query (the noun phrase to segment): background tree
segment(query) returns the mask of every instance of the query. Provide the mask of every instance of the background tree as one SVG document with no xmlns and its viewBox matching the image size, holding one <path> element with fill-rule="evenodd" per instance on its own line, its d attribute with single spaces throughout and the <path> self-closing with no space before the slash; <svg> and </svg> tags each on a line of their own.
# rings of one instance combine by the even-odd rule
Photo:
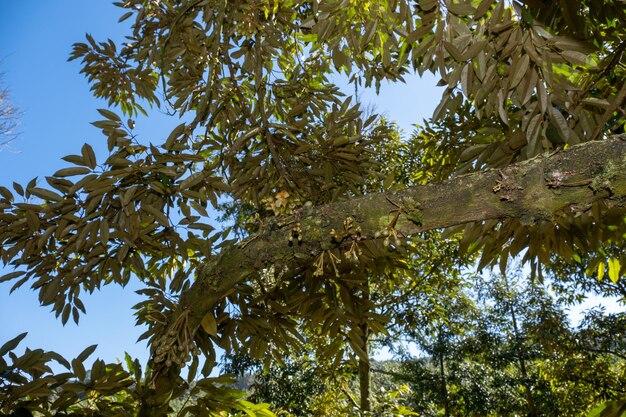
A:
<svg viewBox="0 0 626 417">
<path fill-rule="evenodd" d="M 222 367 L 226 372 L 238 375 L 239 386 L 249 391 L 251 400 L 273 404 L 277 414 L 292 417 L 343 415 L 348 416 L 364 416 L 358 397 L 361 390 L 358 366 L 348 363 L 343 367 L 329 372 L 332 368 L 315 357 L 314 351 L 310 351 L 305 355 L 291 355 L 284 360 L 284 364 L 274 364 L 265 370 L 261 362 L 248 357 L 226 357 Z M 417 415 L 404 404 L 409 392 L 407 385 L 399 385 L 393 378 L 398 363 L 373 361 L 371 365 L 375 371 L 372 375 L 372 398 L 371 407 L 365 415 L 388 416 L 410 416 Z"/>
<path fill-rule="evenodd" d="M 509 271 L 506 276 L 495 274 L 473 277 L 471 286 L 461 288 L 463 295 L 451 299 L 470 302 L 471 307 L 447 310 L 431 325 L 440 332 L 428 332 L 429 326 L 409 327 L 420 330 L 402 334 L 413 335 L 417 349 L 399 356 L 402 365 L 396 375 L 398 382 L 410 384 L 413 394 L 404 405 L 425 415 L 457 414 L 475 416 L 541 415 L 576 416 L 585 415 L 595 404 L 620 397 L 623 359 L 611 352 L 620 352 L 621 333 L 616 327 L 624 314 L 606 315 L 593 310 L 576 329 L 567 320 L 563 304 L 549 293 L 546 285 L 528 280 L 519 269 Z M 606 321 L 614 330 L 609 333 L 602 323 Z M 446 302 L 444 297 L 432 300 L 435 305 L 440 301 Z M 445 351 L 445 362 L 441 359 Z"/>
</svg>

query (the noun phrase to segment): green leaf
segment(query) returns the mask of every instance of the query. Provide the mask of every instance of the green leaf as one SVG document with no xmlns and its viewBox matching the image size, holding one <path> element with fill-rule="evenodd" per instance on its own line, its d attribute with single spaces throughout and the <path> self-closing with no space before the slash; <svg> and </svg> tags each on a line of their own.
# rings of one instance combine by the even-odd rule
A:
<svg viewBox="0 0 626 417">
<path fill-rule="evenodd" d="M 567 143 L 569 141 L 570 133 L 570 129 L 566 120 L 560 110 L 550 105 L 549 109 L 549 113 L 551 121 L 553 122 L 562 140 Z"/>
<path fill-rule="evenodd" d="M 513 89 L 519 84 L 526 74 L 526 73 L 529 68 L 529 59 L 530 59 L 528 55 L 524 55 L 518 62 L 514 71 L 513 75 L 511 79 L 510 88 Z"/>
<path fill-rule="evenodd" d="M 611 257 L 608 262 L 609 269 L 608 274 L 610 279 L 613 283 L 617 283 L 619 279 L 620 268 L 621 266 L 619 260 L 616 258 Z"/>
<path fill-rule="evenodd" d="M 16 192 L 21 196 L 24 196 L 24 191 L 23 187 L 19 184 L 15 182 L 13 182 L 13 187 Z"/>
<path fill-rule="evenodd" d="M 182 181 L 180 182 L 179 187 L 182 190 L 193 187 L 193 186 L 198 184 L 199 183 L 205 178 L 206 174 L 205 172 L 197 172 L 190 175 Z"/>
<path fill-rule="evenodd" d="M 204 331 L 208 334 L 212 336 L 216 336 L 217 334 L 217 323 L 215 318 L 211 312 L 207 313 L 201 321 L 201 325 Z"/>
<path fill-rule="evenodd" d="M 44 200 L 51 201 L 62 201 L 63 197 L 58 194 L 52 191 L 46 189 L 35 187 L 36 188 L 31 188 L 29 191 L 31 194 Z"/>
<path fill-rule="evenodd" d="M 95 344 L 90 346 L 85 349 L 78 355 L 76 359 L 82 362 L 84 362 L 95 350 L 97 348 L 97 344 Z"/>
<path fill-rule="evenodd" d="M 86 371 L 82 361 L 81 361 L 77 359 L 73 359 L 71 362 L 73 371 L 76 376 L 77 376 L 80 381 L 85 380 L 86 376 Z"/>
<path fill-rule="evenodd" d="M 193 355 L 192 362 L 189 367 L 187 379 L 187 381 L 191 383 L 195 378 L 196 377 L 198 368 L 199 362 L 198 356 Z"/>
<path fill-rule="evenodd" d="M 462 2 L 456 3 L 452 1 L 446 1 L 446 6 L 451 14 L 459 16 L 467 16 L 471 15 L 476 12 L 476 9 L 466 2 Z"/>
<path fill-rule="evenodd" d="M 86 166 L 87 165 L 83 157 L 79 155 L 68 155 L 61 158 L 62 159 L 68 162 L 72 163 L 76 165 Z"/>
<path fill-rule="evenodd" d="M 97 163 L 95 154 L 92 148 L 89 144 L 84 144 L 81 150 L 83 160 L 84 160 L 86 166 L 93 169 L 96 167 Z"/>
<path fill-rule="evenodd" d="M 70 363 L 64 358 L 59 354 L 55 352 L 46 352 L 46 356 L 50 358 L 69 370 L 70 368 Z"/>
<path fill-rule="evenodd" d="M 122 22 L 129 18 L 134 12 L 131 11 L 126 13 L 119 18 L 118 23 Z"/>
<path fill-rule="evenodd" d="M 0 358 L 12 350 L 19 345 L 19 344 L 25 337 L 29 333 L 25 332 L 10 340 L 0 347 Z"/>
<path fill-rule="evenodd" d="M 450 42 L 446 41 L 444 41 L 444 46 L 446 50 L 452 57 L 452 58 L 458 62 L 463 62 L 464 60 L 463 54 Z"/>
<path fill-rule="evenodd" d="M 16 278 L 25 274 L 25 271 L 17 271 L 13 272 L 0 276 L 0 283 L 6 282 L 11 280 L 12 279 Z"/>
<path fill-rule="evenodd" d="M 113 112 L 109 110 L 105 109 L 97 109 L 98 112 L 104 117 L 110 120 L 118 122 L 122 122 L 119 116 Z"/>
<path fill-rule="evenodd" d="M 145 204 L 142 204 L 141 208 L 154 217 L 158 223 L 165 227 L 169 227 L 170 226 L 169 221 L 165 214 L 163 212 L 156 208 L 148 204 L 144 203 Z"/>
<path fill-rule="evenodd" d="M 91 169 L 84 167 L 69 167 L 71 168 L 66 168 L 58 170 L 54 174 L 55 177 L 64 177 L 80 175 L 88 174 L 88 173 L 92 172 Z"/>
<path fill-rule="evenodd" d="M 598 281 L 600 281 L 603 279 L 605 272 L 605 264 L 604 262 L 600 262 L 598 265 Z"/>
<path fill-rule="evenodd" d="M 584 66 L 591 62 L 590 56 L 586 54 L 575 51 L 562 51 L 561 54 L 570 64 Z"/>
<path fill-rule="evenodd" d="M 8 189 L 5 187 L 0 186 L 0 195 L 6 199 L 10 201 L 13 201 L 13 196 L 9 189 Z"/>
<path fill-rule="evenodd" d="M 361 41 L 361 48 L 365 48 L 365 47 L 370 41 L 373 37 L 376 31 L 378 24 L 377 20 L 369 20 L 365 25 L 365 32 Z"/>
<path fill-rule="evenodd" d="M 186 125 L 187 124 L 183 123 L 174 128 L 168 137 L 163 146 L 164 149 L 169 150 L 173 146 L 175 142 L 181 134 L 182 135 L 185 131 Z"/>
<path fill-rule="evenodd" d="M 31 398 L 41 396 L 46 397 L 53 394 L 53 390 L 47 387 L 44 389 L 39 389 L 49 384 L 56 382 L 54 377 L 48 376 L 49 377 L 39 378 L 34 380 L 17 388 L 15 393 L 13 395 L 21 397 L 26 397 L 27 395 Z M 10 415 L 19 415 L 14 413 Z"/>
<path fill-rule="evenodd" d="M 477 20 L 483 17 L 491 7 L 494 2 L 494 0 L 482 0 L 478 6 L 474 14 L 474 19 Z"/>
</svg>

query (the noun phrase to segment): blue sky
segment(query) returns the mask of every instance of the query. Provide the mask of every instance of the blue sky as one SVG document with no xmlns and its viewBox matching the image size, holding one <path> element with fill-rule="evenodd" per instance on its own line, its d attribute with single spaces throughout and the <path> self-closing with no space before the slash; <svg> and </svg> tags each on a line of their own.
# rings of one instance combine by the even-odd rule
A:
<svg viewBox="0 0 626 417">
<path fill-rule="evenodd" d="M 9 88 L 14 102 L 24 113 L 21 119 L 19 139 L 0 152 L 0 185 L 10 187 L 13 180 L 24 184 L 35 177 L 42 178 L 68 165 L 60 159 L 65 155 L 79 153 L 83 142 L 89 142 L 101 159 L 106 155 L 105 138 L 89 123 L 101 118 L 95 109 L 107 107 L 105 102 L 92 98 L 87 82 L 80 73 L 80 62 L 66 62 L 73 43 L 83 41 L 85 33 L 90 33 L 98 40 L 122 40 L 126 23 L 118 25 L 117 20 L 123 13 L 108 0 L 70 0 L 52 1 L 37 0 L 28 2 L 16 1 L 0 1 L 0 71 L 3 75 L 3 84 Z M 36 293 L 24 287 L 9 295 L 10 284 L 0 284 L 0 344 L 24 331 L 30 332 L 23 345 L 56 351 L 69 358 L 74 357 L 87 346 L 95 343 L 99 345 L 96 355 L 110 362 L 123 357 L 125 351 L 145 362 L 147 355 L 145 344 L 134 343 L 144 329 L 135 327 L 131 306 L 142 299 L 133 292 L 138 288 L 136 283 L 124 288 L 109 286 L 83 300 L 88 310 L 77 327 L 72 321 L 63 327 L 50 311 L 49 307 L 40 307 Z M 373 91 L 362 92 L 361 100 L 375 105 L 375 110 L 398 122 L 407 133 L 412 130 L 411 125 L 431 115 L 441 93 L 432 77 L 424 80 L 409 76 L 407 85 L 384 85 L 378 98 Z M 170 129 L 178 124 L 176 119 L 154 110 L 148 119 L 139 118 L 136 130 L 141 140 L 156 142 L 168 135 Z"/>
</svg>

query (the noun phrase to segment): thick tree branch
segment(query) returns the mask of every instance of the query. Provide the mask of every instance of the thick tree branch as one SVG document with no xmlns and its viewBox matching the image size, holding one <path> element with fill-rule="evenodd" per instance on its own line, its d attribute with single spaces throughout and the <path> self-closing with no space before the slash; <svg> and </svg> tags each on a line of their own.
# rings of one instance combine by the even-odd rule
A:
<svg viewBox="0 0 626 417">
<path fill-rule="evenodd" d="M 527 224 L 539 220 L 550 220 L 555 214 L 563 211 L 578 212 L 586 210 L 594 201 L 603 200 L 612 207 L 626 207 L 626 141 L 617 136 L 609 140 L 592 142 L 499 169 L 459 176 L 445 182 L 386 193 L 376 193 L 346 201 L 341 201 L 318 207 L 302 209 L 290 217 L 269 222 L 258 235 L 223 252 L 198 273 L 198 279 L 182 298 L 181 308 L 190 309 L 190 322 L 197 326 L 202 318 L 230 291 L 239 283 L 264 268 L 279 264 L 291 276 L 312 263 L 323 251 L 347 245 L 345 241 L 337 241 L 332 232 L 344 230 L 344 221 L 351 216 L 354 226 L 359 226 L 362 239 L 374 239 L 391 226 L 405 237 L 424 231 L 486 220 L 516 218 Z M 302 244 L 289 245 L 289 238 L 298 223 Z"/>
</svg>

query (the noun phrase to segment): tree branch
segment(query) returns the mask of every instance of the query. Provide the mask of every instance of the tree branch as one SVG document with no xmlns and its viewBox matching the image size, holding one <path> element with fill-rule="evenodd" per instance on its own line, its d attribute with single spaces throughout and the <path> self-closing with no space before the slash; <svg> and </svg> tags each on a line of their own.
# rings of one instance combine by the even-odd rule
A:
<svg viewBox="0 0 626 417">
<path fill-rule="evenodd" d="M 626 208 L 626 138 L 614 137 L 610 140 L 590 142 L 548 155 L 544 155 L 502 169 L 485 171 L 456 177 L 441 183 L 413 187 L 399 191 L 371 194 L 350 200 L 331 203 L 320 207 L 302 208 L 292 216 L 268 221 L 263 229 L 245 243 L 232 246 L 210 261 L 198 274 L 197 280 L 181 298 L 181 308 L 190 310 L 189 323 L 198 326 L 203 317 L 236 285 L 262 269 L 277 265 L 290 276 L 294 276 L 312 263 L 324 251 L 344 247 L 353 241 L 348 237 L 338 240 L 331 231 L 344 230 L 344 222 L 349 216 L 360 230 L 362 240 L 376 240 L 393 226 L 393 232 L 403 236 L 410 236 L 424 231 L 481 221 L 514 218 L 528 224 L 540 220 L 551 220 L 555 214 L 565 211 L 573 214 L 585 211 L 595 201 L 604 200 L 609 207 Z M 297 223 L 302 242 L 296 245 L 289 245 L 289 236 Z"/>
</svg>

